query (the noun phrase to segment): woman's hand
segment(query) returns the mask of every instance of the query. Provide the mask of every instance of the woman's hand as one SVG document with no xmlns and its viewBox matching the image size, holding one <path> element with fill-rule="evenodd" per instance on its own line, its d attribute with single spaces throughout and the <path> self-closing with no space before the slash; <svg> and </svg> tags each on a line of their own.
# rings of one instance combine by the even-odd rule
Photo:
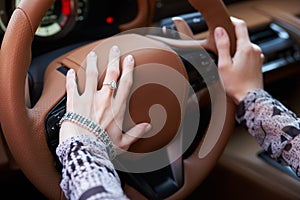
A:
<svg viewBox="0 0 300 200">
<path fill-rule="evenodd" d="M 263 88 L 262 65 L 264 58 L 260 47 L 250 42 L 247 27 L 245 22 L 241 20 L 235 18 L 231 18 L 233 23 L 235 27 L 237 42 L 236 52 L 233 58 L 231 57 L 229 48 L 230 46 L 229 38 L 226 32 L 223 28 L 219 27 L 215 28 L 215 39 L 218 52 L 219 59 L 218 64 L 218 69 L 219 73 L 224 85 L 226 92 L 234 101 L 237 105 L 247 93 L 254 89 Z"/>
<path fill-rule="evenodd" d="M 133 80 L 134 58 L 130 55 L 126 56 L 122 64 L 122 73 L 119 82 L 119 88 L 115 91 L 110 84 L 113 81 L 117 82 L 120 75 L 119 62 L 120 64 L 120 51 L 117 46 L 113 46 L 110 51 L 109 56 L 109 63 L 107 67 L 104 83 L 101 89 L 97 90 L 98 79 L 97 60 L 97 56 L 94 52 L 90 52 L 87 57 L 85 90 L 83 94 L 79 95 L 77 87 L 75 70 L 70 69 L 67 74 L 66 84 L 67 92 L 67 105 L 66 112 L 74 112 L 90 119 L 96 122 L 104 128 L 112 140 L 115 146 L 127 150 L 133 142 L 135 142 L 141 135 L 150 130 L 151 126 L 147 123 L 142 123 L 136 125 L 126 133 L 122 133 L 122 127 L 126 105 L 126 103 Z M 86 129 L 69 121 L 63 121 L 60 131 L 60 143 L 70 137 L 83 134 L 94 135 Z"/>
</svg>

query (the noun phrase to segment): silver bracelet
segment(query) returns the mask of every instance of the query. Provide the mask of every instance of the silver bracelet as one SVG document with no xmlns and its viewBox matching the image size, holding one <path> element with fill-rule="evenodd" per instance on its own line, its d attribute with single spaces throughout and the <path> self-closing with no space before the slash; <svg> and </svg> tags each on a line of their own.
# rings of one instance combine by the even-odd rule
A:
<svg viewBox="0 0 300 200">
<path fill-rule="evenodd" d="M 111 160 L 115 158 L 116 154 L 114 147 L 114 146 L 111 139 L 107 133 L 100 125 L 84 116 L 81 115 L 73 112 L 68 112 L 64 114 L 59 123 L 59 127 L 65 120 L 67 120 L 74 123 L 79 125 L 82 127 L 87 129 L 91 132 L 104 143 L 108 152 L 108 154 Z"/>
</svg>

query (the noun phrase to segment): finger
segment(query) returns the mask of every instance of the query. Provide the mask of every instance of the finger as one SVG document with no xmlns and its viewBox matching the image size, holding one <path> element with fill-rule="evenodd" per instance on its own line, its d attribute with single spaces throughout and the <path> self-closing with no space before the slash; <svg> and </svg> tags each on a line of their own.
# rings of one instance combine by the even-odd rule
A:
<svg viewBox="0 0 300 200">
<path fill-rule="evenodd" d="M 118 114 L 117 118 L 116 120 L 121 123 L 123 122 L 124 115 L 126 106 L 126 104 L 130 90 L 131 87 L 133 82 L 133 75 L 134 63 L 134 59 L 132 55 L 128 55 L 124 60 L 122 66 L 122 74 L 119 82 L 119 86 L 117 91 L 114 103 L 114 106 Z"/>
<path fill-rule="evenodd" d="M 111 95 L 113 94 L 113 90 L 110 85 L 111 81 L 117 81 L 120 72 L 119 67 L 120 51 L 118 47 L 117 46 L 113 46 L 110 50 L 109 57 L 109 61 L 104 79 L 101 90 L 99 90 L 96 94 L 96 101 L 95 99 L 96 105 L 95 103 L 96 111 L 96 117 L 98 121 L 102 120 L 103 117 L 104 119 L 104 114 L 107 109 L 111 109 L 112 100 Z M 106 113 L 110 114 L 107 112 L 106 112 Z"/>
<path fill-rule="evenodd" d="M 98 75 L 97 60 L 97 56 L 95 52 L 92 51 L 87 55 L 86 60 L 85 87 L 83 95 L 85 96 L 85 98 L 89 99 L 93 98 L 94 93 L 97 91 Z"/>
<path fill-rule="evenodd" d="M 245 21 L 232 17 L 231 16 L 231 20 L 233 24 L 235 27 L 235 31 L 237 39 L 237 48 L 241 48 L 245 45 L 248 45 L 250 42 L 250 40 L 246 23 L 245 22 Z"/>
<path fill-rule="evenodd" d="M 232 64 L 232 59 L 230 53 L 230 44 L 229 37 L 225 30 L 226 29 L 220 28 L 222 27 L 217 27 L 215 30 L 215 40 L 218 52 L 218 65 L 219 69 L 225 68 L 226 67 Z"/>
<path fill-rule="evenodd" d="M 127 150 L 130 146 L 132 144 L 142 137 L 145 133 L 151 130 L 151 125 L 148 123 L 142 123 L 137 125 L 136 125 L 123 135 L 120 147 L 125 150 Z"/>
<path fill-rule="evenodd" d="M 257 45 L 253 43 L 251 43 L 252 45 L 252 47 L 255 51 L 256 52 L 260 54 L 262 53 L 262 52 L 261 48 Z"/>
<path fill-rule="evenodd" d="M 70 69 L 67 74 L 66 78 L 66 82 L 67 98 L 67 112 L 70 111 L 72 111 L 74 108 L 74 98 L 78 97 L 79 96 L 77 88 L 76 79 L 76 75 L 74 70 L 72 69 Z"/>
<path fill-rule="evenodd" d="M 265 59 L 265 57 L 263 53 L 260 54 L 261 62 L 263 63 Z"/>
<path fill-rule="evenodd" d="M 252 42 L 252 47 L 254 50 L 260 57 L 261 64 L 263 64 L 265 58 L 261 48 L 257 45 L 253 43 Z"/>
<path fill-rule="evenodd" d="M 96 56 L 95 52 L 91 51 L 88 55 L 86 61 L 86 75 L 85 90 L 84 94 L 87 95 L 92 95 L 96 92 L 97 88 L 98 78 L 97 59 L 97 54 Z"/>
<path fill-rule="evenodd" d="M 109 56 L 109 62 L 107 68 L 106 73 L 103 84 L 103 90 L 105 90 L 111 92 L 111 88 L 112 89 L 109 84 L 113 81 L 115 81 L 116 82 L 119 76 L 120 70 L 119 68 L 120 52 L 119 48 L 117 46 L 113 46 L 110 51 Z"/>
<path fill-rule="evenodd" d="M 252 43 L 251 42 L 252 46 L 252 47 L 257 54 L 260 55 L 261 61 L 263 62 L 265 57 L 264 56 L 264 55 L 261 48 L 259 48 L 261 47 L 256 44 Z"/>
</svg>

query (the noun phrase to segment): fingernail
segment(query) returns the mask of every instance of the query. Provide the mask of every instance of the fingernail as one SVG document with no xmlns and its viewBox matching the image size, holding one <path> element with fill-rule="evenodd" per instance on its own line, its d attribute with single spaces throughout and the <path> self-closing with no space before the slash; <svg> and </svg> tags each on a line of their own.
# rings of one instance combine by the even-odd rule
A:
<svg viewBox="0 0 300 200">
<path fill-rule="evenodd" d="M 147 124 L 145 128 L 146 133 L 147 132 L 151 130 L 152 126 L 149 124 Z"/>
<path fill-rule="evenodd" d="M 219 27 L 218 26 L 215 30 L 215 33 L 216 37 L 220 38 L 221 37 L 224 35 L 224 31 L 223 28 Z"/>
<path fill-rule="evenodd" d="M 117 53 L 119 52 L 119 50 L 118 46 L 114 45 L 112 48 L 113 51 Z"/>
<path fill-rule="evenodd" d="M 94 57 L 96 56 L 96 53 L 93 51 L 92 50 L 89 54 L 89 56 Z"/>
<path fill-rule="evenodd" d="M 128 60 L 126 61 L 133 62 L 134 60 L 132 55 L 128 55 L 126 59 Z"/>
<path fill-rule="evenodd" d="M 74 69 L 69 69 L 68 73 L 70 74 L 74 74 L 75 73 Z"/>
</svg>

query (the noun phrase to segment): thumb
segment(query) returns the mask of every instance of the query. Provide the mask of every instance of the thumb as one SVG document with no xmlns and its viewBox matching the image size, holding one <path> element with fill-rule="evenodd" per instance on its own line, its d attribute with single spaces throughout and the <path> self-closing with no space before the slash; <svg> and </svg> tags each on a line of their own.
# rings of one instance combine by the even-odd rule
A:
<svg viewBox="0 0 300 200">
<path fill-rule="evenodd" d="M 141 123 L 136 125 L 124 134 L 122 138 L 121 144 L 121 148 L 124 150 L 130 149 L 129 148 L 131 144 L 132 144 L 139 139 L 147 132 L 151 130 L 151 125 L 148 123 Z"/>
<path fill-rule="evenodd" d="M 216 46 L 218 51 L 218 65 L 219 69 L 226 67 L 232 64 L 232 59 L 230 53 L 230 44 L 229 37 L 225 30 L 226 29 L 220 28 L 222 27 L 217 27 L 214 32 Z"/>
</svg>

